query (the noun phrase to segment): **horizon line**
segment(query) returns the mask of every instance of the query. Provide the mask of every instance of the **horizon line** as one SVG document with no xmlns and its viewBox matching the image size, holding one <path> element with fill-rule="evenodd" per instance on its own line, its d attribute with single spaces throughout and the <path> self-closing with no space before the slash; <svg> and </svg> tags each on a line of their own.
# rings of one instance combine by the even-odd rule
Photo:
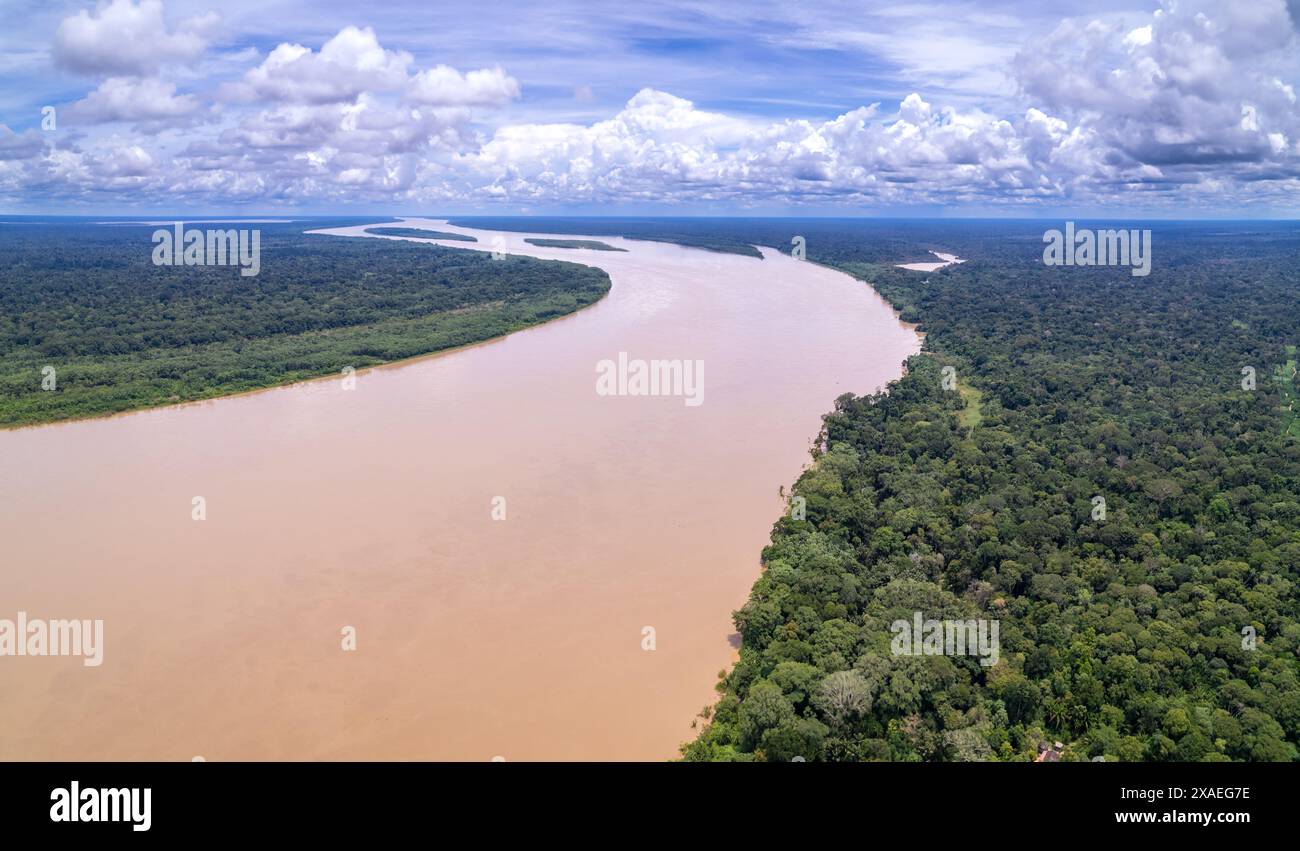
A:
<svg viewBox="0 0 1300 851">
<path fill-rule="evenodd" d="M 130 214 L 98 213 L 94 214 L 48 213 L 0 213 L 0 220 L 45 218 L 68 219 L 120 219 L 133 220 L 144 218 L 182 221 L 189 219 L 223 216 L 232 219 L 275 218 L 289 221 L 297 219 L 382 218 L 467 219 L 480 218 L 515 219 L 580 219 L 589 220 L 698 219 L 702 220 L 723 219 L 775 220 L 816 219 L 835 221 L 938 221 L 942 222 L 985 221 L 1026 222 L 1079 220 L 1100 222 L 1129 221 L 1179 223 L 1214 222 L 1300 223 L 1300 218 L 1270 217 L 1181 216 L 1175 217 L 1092 215 L 995 216 L 854 215 L 804 214 L 667 214 L 655 213 L 610 215 L 565 213 L 337 213 L 281 212 L 231 213 L 214 212 L 182 214 L 170 213 L 139 212 Z"/>
</svg>

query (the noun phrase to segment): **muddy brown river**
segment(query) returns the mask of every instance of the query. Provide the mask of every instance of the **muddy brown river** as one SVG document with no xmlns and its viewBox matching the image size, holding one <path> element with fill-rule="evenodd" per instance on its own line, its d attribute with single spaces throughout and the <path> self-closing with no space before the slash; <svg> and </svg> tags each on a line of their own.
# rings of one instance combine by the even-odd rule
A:
<svg viewBox="0 0 1300 851">
<path fill-rule="evenodd" d="M 763 260 L 651 242 L 592 236 L 627 253 L 532 247 L 521 234 L 496 234 L 411 218 L 408 225 L 474 234 L 484 249 L 592 264 L 609 271 L 614 289 L 595 306 L 542 326 L 454 352 L 357 372 L 351 390 L 341 376 L 239 396 L 99 419 L 0 432 L 0 619 L 103 619 L 102 665 L 87 667 L 79 657 L 0 656 L 0 759 L 89 760 L 659 760 L 673 758 L 735 652 L 731 617 L 759 573 L 759 554 L 784 506 L 777 489 L 793 483 L 836 395 L 869 392 L 897 377 L 920 340 L 870 287 L 840 273 L 763 248 Z M 703 362 L 698 405 L 666 385 L 657 396 L 596 392 L 601 361 L 617 362 Z M 195 520 L 194 498 L 201 496 L 207 517 Z M 363 227 L 329 232 L 360 237 Z"/>
</svg>

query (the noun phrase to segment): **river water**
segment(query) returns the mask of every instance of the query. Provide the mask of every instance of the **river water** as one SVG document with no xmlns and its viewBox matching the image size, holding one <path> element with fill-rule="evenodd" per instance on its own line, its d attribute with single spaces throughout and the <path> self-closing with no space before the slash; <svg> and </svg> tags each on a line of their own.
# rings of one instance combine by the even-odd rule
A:
<svg viewBox="0 0 1300 851">
<path fill-rule="evenodd" d="M 784 507 L 777 488 L 792 484 L 836 395 L 871 391 L 897 377 L 920 340 L 871 288 L 843 274 L 763 248 L 764 260 L 651 242 L 595 237 L 627 253 L 532 247 L 521 234 L 496 234 L 413 218 L 407 224 L 476 235 L 482 248 L 592 264 L 609 271 L 614 289 L 596 305 L 545 325 L 457 351 L 356 373 L 352 390 L 338 378 L 102 419 L 0 432 L 0 619 L 103 619 L 103 663 L 92 668 L 76 657 L 0 656 L 0 759 L 314 759 L 663 759 L 673 757 L 736 651 L 730 613 L 744 603 L 772 524 Z M 598 363 L 626 359 L 703 361 L 702 405 L 674 396 L 597 394 Z M 206 519 L 194 520 L 194 498 L 202 496 Z M 330 232 L 360 237 L 363 227 Z"/>
</svg>

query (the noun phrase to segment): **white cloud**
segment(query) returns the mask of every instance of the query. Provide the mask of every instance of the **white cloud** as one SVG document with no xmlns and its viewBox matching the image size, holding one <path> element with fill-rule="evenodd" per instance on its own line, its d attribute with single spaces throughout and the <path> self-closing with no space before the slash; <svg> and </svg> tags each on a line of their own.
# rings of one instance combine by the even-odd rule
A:
<svg viewBox="0 0 1300 851">
<path fill-rule="evenodd" d="M 407 90 L 407 99 L 412 103 L 430 105 L 455 105 L 500 106 L 520 96 L 519 83 L 499 68 L 473 70 L 465 74 L 444 65 L 439 65 L 434 68 L 420 72 L 411 80 Z"/>
<path fill-rule="evenodd" d="M 1193 171 L 1210 168 L 1247 170 L 1282 153 L 1270 141 L 1271 134 L 1295 135 L 1300 126 L 1293 90 L 1276 76 L 1280 67 L 1294 73 L 1296 35 L 1283 0 L 1223 4 L 1196 0 L 1167 0 L 1146 25 L 1126 31 L 1117 24 L 1068 20 L 1048 37 L 1025 47 L 1016 60 L 1020 84 L 1035 106 L 1053 113 L 1090 132 L 1115 171 L 1150 164 Z"/>
<path fill-rule="evenodd" d="M 498 106 L 520 96 L 519 83 L 499 68 L 473 70 L 465 74 L 444 64 L 412 74 L 413 57 L 407 52 L 384 49 L 372 29 L 349 26 L 324 43 L 318 52 L 298 44 L 282 43 L 273 50 L 259 66 L 247 72 L 241 82 L 224 87 L 225 96 L 236 101 L 257 99 L 302 104 L 327 104 L 353 101 L 364 93 L 402 93 L 411 104 L 430 106 Z"/>
<path fill-rule="evenodd" d="M 199 109 L 199 101 L 192 95 L 177 95 L 175 84 L 154 78 L 134 78 L 110 77 L 81 100 L 68 107 L 65 114 L 73 124 L 93 124 L 117 121 L 153 121 L 181 118 L 191 115 Z"/>
<path fill-rule="evenodd" d="M 183 21 L 175 30 L 169 31 L 164 20 L 162 0 L 112 0 L 106 5 L 100 5 L 94 13 L 84 10 L 61 21 L 56 34 L 54 55 L 61 64 L 75 71 L 93 74 L 139 75 L 153 73 L 164 63 L 194 60 L 205 50 L 208 36 L 219 20 L 213 12 Z"/>
<path fill-rule="evenodd" d="M 525 197 L 596 196 L 618 187 L 637 194 L 653 192 L 658 183 L 670 192 L 673 184 L 716 181 L 725 158 L 717 149 L 737 145 L 754 129 L 750 123 L 720 114 L 696 109 L 690 101 L 648 88 L 637 93 L 615 117 L 589 126 L 570 124 L 536 124 L 501 127 L 481 150 L 462 159 L 462 163 L 491 183 L 490 194 Z"/>
<path fill-rule="evenodd" d="M 20 134 L 13 131 L 6 125 L 0 123 L 0 161 L 7 161 L 28 160 L 41 155 L 45 149 L 45 142 L 38 131 L 30 130 Z"/>
<path fill-rule="evenodd" d="M 1152 36 L 1152 27 L 1148 25 L 1133 29 L 1125 36 L 1123 42 L 1126 47 L 1131 50 L 1151 44 Z"/>
<path fill-rule="evenodd" d="M 298 44 L 283 43 L 276 47 L 258 67 L 247 72 L 242 83 L 229 87 L 228 92 L 234 97 L 320 104 L 353 100 L 365 91 L 391 91 L 407 85 L 407 69 L 414 60 L 408 52 L 384 50 L 372 29 L 349 26 L 324 43 L 318 53 Z"/>
<path fill-rule="evenodd" d="M 144 177 L 153 173 L 155 164 L 154 158 L 146 151 L 138 145 L 131 145 L 112 150 L 105 156 L 95 161 L 96 166 L 102 174 L 111 177 Z"/>
<path fill-rule="evenodd" d="M 877 105 L 854 110 L 820 124 L 797 119 L 763 126 L 695 108 L 692 102 L 653 90 L 642 90 L 614 118 L 588 126 L 565 124 L 502 127 L 481 150 L 458 160 L 485 184 L 478 187 L 479 194 L 523 201 L 616 200 L 629 197 L 658 197 L 669 200 L 728 199 L 739 202 L 806 196 L 866 199 L 883 203 L 935 200 L 959 194 L 976 196 L 1011 193 L 1039 194 L 1057 191 L 1040 177 L 1059 145 L 1072 140 L 1063 122 L 1038 113 L 1021 128 L 981 112 L 936 108 L 916 94 L 908 95 L 894 115 L 881 116 Z"/>
</svg>

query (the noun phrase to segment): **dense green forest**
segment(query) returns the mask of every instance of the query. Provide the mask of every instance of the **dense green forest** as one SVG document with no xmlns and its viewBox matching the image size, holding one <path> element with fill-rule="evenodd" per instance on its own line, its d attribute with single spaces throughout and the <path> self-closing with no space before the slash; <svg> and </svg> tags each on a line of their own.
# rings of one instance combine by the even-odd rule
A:
<svg viewBox="0 0 1300 851">
<path fill-rule="evenodd" d="M 404 227 L 376 227 L 366 229 L 367 233 L 383 236 L 410 237 L 461 241 L 468 242 L 478 242 L 477 238 L 470 235 L 418 228 Z"/>
<path fill-rule="evenodd" d="M 1033 760 L 1046 742 L 1063 742 L 1062 760 L 1295 761 L 1300 737 L 1300 451 L 1293 412 L 1300 237 L 1293 223 L 1153 225 L 1154 272 L 1138 279 L 1123 268 L 1048 268 L 1041 262 L 1043 224 L 1000 222 L 815 224 L 788 221 L 785 232 L 806 235 L 808 260 L 836 266 L 870 281 L 927 334 L 925 349 L 885 394 L 841 397 L 828 417 L 812 464 L 792 489 L 807 507 L 779 519 L 748 602 L 733 616 L 741 638 L 740 660 L 719 682 L 720 700 L 703 713 L 700 734 L 681 749 L 686 760 Z M 920 611 L 928 618 L 998 620 L 1001 661 L 986 668 L 973 656 L 892 654 L 890 624 Z M 883 264 L 879 248 L 893 238 L 956 252 L 971 262 L 933 273 L 908 272 Z M 755 241 L 786 246 L 769 221 L 755 228 Z"/>
<path fill-rule="evenodd" d="M 603 251 L 625 252 L 626 249 L 618 248 L 599 241 L 591 240 L 565 239 L 531 238 L 526 238 L 524 242 L 540 247 L 584 249 Z"/>
<path fill-rule="evenodd" d="M 20 222 L 0 227 L 0 427 L 90 416 L 244 391 L 425 354 L 498 336 L 577 310 L 601 298 L 611 286 L 604 271 L 579 264 L 511 256 L 495 260 L 486 252 L 404 242 L 303 234 L 304 229 L 373 222 L 320 221 L 294 224 L 261 224 L 260 274 L 242 277 L 235 266 L 154 266 L 150 225 Z M 52 367 L 52 389 L 42 386 Z"/>
</svg>

